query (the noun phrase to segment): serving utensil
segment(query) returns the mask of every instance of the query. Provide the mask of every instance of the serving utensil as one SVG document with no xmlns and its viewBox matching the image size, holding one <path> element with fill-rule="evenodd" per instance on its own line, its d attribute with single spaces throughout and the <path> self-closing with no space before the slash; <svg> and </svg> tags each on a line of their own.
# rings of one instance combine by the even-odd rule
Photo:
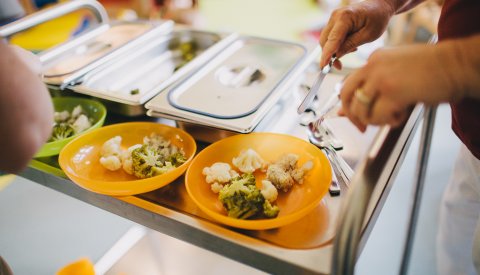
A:
<svg viewBox="0 0 480 275">
<path fill-rule="evenodd" d="M 339 184 L 338 181 L 337 177 L 333 168 L 332 166 L 332 180 L 329 188 L 329 192 L 331 196 L 336 196 L 340 195 L 341 189 Z"/>
<path fill-rule="evenodd" d="M 333 94 L 329 97 L 323 105 L 322 109 L 319 112 L 316 119 L 312 124 L 312 131 L 314 132 L 318 132 L 319 128 L 326 118 L 330 118 L 337 117 L 338 115 L 339 104 L 341 100 L 340 99 L 340 92 L 342 85 L 342 83 L 337 83 L 335 86 Z"/>
<path fill-rule="evenodd" d="M 299 106 L 296 113 L 300 114 L 304 113 L 309 107 L 313 101 L 315 97 L 315 96 L 319 90 L 322 83 L 328 73 L 330 72 L 334 62 L 336 59 L 336 55 L 333 55 L 329 62 L 326 66 L 322 68 L 317 77 L 314 83 L 311 87 L 309 91 L 302 102 Z"/>
<path fill-rule="evenodd" d="M 332 183 L 329 190 L 332 196 L 337 194 L 339 192 L 338 183 L 342 183 L 343 186 L 348 187 L 353 174 L 353 170 L 351 168 L 340 155 L 339 156 L 334 148 L 333 148 L 331 139 L 329 135 L 324 134 L 326 131 L 323 126 L 319 124 L 315 126 L 315 122 L 310 122 L 307 128 L 308 137 L 310 142 L 320 148 L 325 154 L 329 160 L 331 164 L 333 172 L 334 177 L 332 177 Z M 334 181 L 336 177 L 337 181 Z"/>
</svg>

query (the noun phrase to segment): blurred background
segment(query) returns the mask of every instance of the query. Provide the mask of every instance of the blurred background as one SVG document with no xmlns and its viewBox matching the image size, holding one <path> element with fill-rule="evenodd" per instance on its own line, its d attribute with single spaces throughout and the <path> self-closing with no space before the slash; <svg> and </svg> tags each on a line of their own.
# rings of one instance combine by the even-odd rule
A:
<svg viewBox="0 0 480 275">
<path fill-rule="evenodd" d="M 332 10 L 340 6 L 349 4 L 350 0 L 264 0 L 260 1 L 250 0 L 98 0 L 107 10 L 111 19 L 128 20 L 148 20 L 171 19 L 177 23 L 203 29 L 218 31 L 235 31 L 251 35 L 258 35 L 264 37 L 302 41 L 317 42 L 322 28 L 327 22 L 328 16 Z M 440 10 L 441 0 L 431 0 L 425 2 L 409 12 L 394 17 L 385 35 L 382 39 L 385 45 L 397 45 L 427 41 L 431 35 L 435 32 Z M 40 27 L 20 36 L 30 38 L 37 33 L 42 35 L 42 39 L 27 39 L 31 40 L 39 40 L 35 50 L 40 50 L 64 41 L 68 36 L 77 35 L 88 26 L 91 17 L 87 11 L 73 13 L 47 23 L 48 28 Z M 27 15 L 61 1 L 49 0 L 18 0 L 25 12 L 16 16 Z M 27 44 L 26 39 L 15 42 Z M 32 45 L 24 45 L 34 49 Z"/>
</svg>

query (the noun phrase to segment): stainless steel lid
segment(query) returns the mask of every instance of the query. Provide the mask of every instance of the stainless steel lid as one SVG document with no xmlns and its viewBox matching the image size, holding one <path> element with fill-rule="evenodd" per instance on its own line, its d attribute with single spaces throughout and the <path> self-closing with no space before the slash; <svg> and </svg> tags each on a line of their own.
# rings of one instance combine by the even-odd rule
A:
<svg viewBox="0 0 480 275">
<path fill-rule="evenodd" d="M 167 117 L 213 127 L 244 133 L 252 131 L 270 109 L 295 82 L 307 67 L 319 53 L 319 47 L 315 45 L 308 48 L 299 44 L 275 40 L 243 36 L 237 39 L 228 47 L 217 55 L 203 67 L 169 88 L 166 92 L 160 93 L 145 105 L 151 116 Z"/>
<path fill-rule="evenodd" d="M 51 85 L 60 86 L 62 89 L 69 85 L 73 85 L 81 81 L 81 78 L 90 71 L 110 61 L 120 57 L 124 54 L 147 41 L 170 32 L 173 26 L 173 22 L 167 21 L 161 22 L 122 22 L 114 23 L 102 28 L 102 31 L 98 31 L 96 35 L 89 39 L 73 47 L 66 48 L 65 45 L 61 45 L 51 50 L 57 52 L 57 55 L 44 64 L 44 82 Z"/>
<path fill-rule="evenodd" d="M 249 37 L 241 37 L 213 59 L 204 67 L 168 91 L 168 101 L 175 108 L 211 117 L 227 119 L 243 117 L 256 111 L 276 88 L 281 85 L 291 71 L 295 69 L 307 54 L 307 49 L 301 45 L 292 43 Z"/>
<path fill-rule="evenodd" d="M 75 0 L 56 5 L 26 17 L 0 28 L 0 37 L 6 38 L 42 23 L 81 9 L 86 9 L 92 12 L 97 19 L 98 23 L 80 35 L 76 36 L 72 39 L 38 54 L 44 67 L 43 78 L 45 83 L 63 88 L 79 82 L 82 76 L 93 69 L 109 61 L 118 57 L 148 40 L 171 31 L 174 23 L 170 21 L 126 22 L 110 23 L 106 12 L 102 5 L 94 0 Z"/>
<path fill-rule="evenodd" d="M 130 105 L 139 105 L 144 103 L 176 81 L 210 61 L 211 56 L 216 54 L 231 43 L 238 36 L 234 34 L 224 34 L 186 29 L 173 31 L 169 34 L 158 36 L 137 47 L 126 55 L 105 64 L 87 73 L 82 79 L 82 84 L 69 87 L 71 90 L 112 101 Z"/>
</svg>

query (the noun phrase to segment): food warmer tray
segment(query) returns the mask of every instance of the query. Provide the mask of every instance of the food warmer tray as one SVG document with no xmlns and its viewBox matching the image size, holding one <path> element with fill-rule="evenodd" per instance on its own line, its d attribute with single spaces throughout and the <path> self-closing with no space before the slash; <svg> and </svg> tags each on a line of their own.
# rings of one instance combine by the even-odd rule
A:
<svg viewBox="0 0 480 275">
<path fill-rule="evenodd" d="M 300 80 L 305 71 L 319 54 L 320 48 L 316 45 L 303 46 L 299 44 L 262 38 L 242 36 L 234 40 L 230 45 L 217 55 L 207 64 L 187 77 L 171 86 L 166 90 L 156 96 L 145 105 L 148 110 L 147 114 L 152 116 L 173 119 L 182 123 L 206 126 L 215 129 L 230 131 L 236 133 L 249 133 L 259 124 L 277 103 L 281 99 L 285 97 Z M 213 130 L 212 135 L 217 135 Z"/>
<path fill-rule="evenodd" d="M 70 40 L 43 51 L 38 54 L 43 66 L 42 71 L 43 80 L 53 94 L 59 96 L 81 94 L 97 98 L 103 101 L 109 111 L 129 116 L 145 115 L 146 110 L 142 105 L 165 88 L 201 67 L 236 38 L 234 33 L 218 33 L 175 27 L 172 21 L 119 21 L 111 22 L 106 15 L 104 8 L 94 0 L 77 0 L 63 3 L 31 15 L 0 28 L 0 36 L 6 39 L 39 24 L 80 9 L 87 8 L 97 15 L 98 22 Z"/>
<path fill-rule="evenodd" d="M 216 53 L 220 51 L 235 39 L 236 34 L 218 33 L 182 28 L 177 28 L 171 32 L 147 41 L 126 56 L 103 65 L 85 74 L 80 84 L 67 87 L 72 91 L 102 99 L 110 111 L 121 114 L 132 116 L 145 114 L 146 110 L 143 105 L 154 96 L 164 90 L 170 85 L 183 78 L 188 74 L 202 66 L 212 58 Z"/>
</svg>

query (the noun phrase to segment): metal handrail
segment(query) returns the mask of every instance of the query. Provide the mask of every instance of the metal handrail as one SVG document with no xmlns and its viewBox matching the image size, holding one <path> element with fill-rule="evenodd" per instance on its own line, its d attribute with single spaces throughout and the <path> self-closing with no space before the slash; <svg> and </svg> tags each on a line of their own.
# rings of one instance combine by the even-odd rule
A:
<svg viewBox="0 0 480 275">
<path fill-rule="evenodd" d="M 109 20 L 108 15 L 104 7 L 100 3 L 95 0 L 75 0 L 55 5 L 27 16 L 4 26 L 0 28 L 0 39 L 4 39 L 4 40 L 13 35 L 26 30 L 37 25 L 54 19 L 67 14 L 84 8 L 90 10 L 96 17 L 99 23 L 99 26 L 92 30 L 66 43 L 62 43 L 50 49 L 38 53 L 38 58 L 43 65 L 47 64 L 56 57 L 65 52 L 80 45 L 109 28 L 108 24 Z"/>
<path fill-rule="evenodd" d="M 399 274 L 407 274 L 415 233 L 418 218 L 419 214 L 425 179 L 428 163 L 428 159 L 430 154 L 431 142 L 433 132 L 436 113 L 436 107 L 427 107 L 424 116 L 424 123 L 422 129 L 422 136 L 419 148 L 420 152 L 418 157 L 415 176 L 415 189 L 411 207 L 410 217 L 408 225 L 407 237 L 406 237 L 401 266 Z"/>
<path fill-rule="evenodd" d="M 415 173 L 414 192 L 404 249 L 399 274 L 407 273 L 421 201 L 431 143 L 436 112 L 436 107 L 424 107 L 417 105 L 403 126 L 395 129 L 382 128 L 373 143 L 370 153 L 359 166 L 356 172 L 356 176 L 352 181 L 353 186 L 342 208 L 338 234 L 336 235 L 332 261 L 332 274 L 353 274 L 355 265 L 359 252 L 373 226 L 373 222 L 369 222 L 364 221 L 373 191 L 389 158 L 393 158 L 395 165 L 391 172 L 389 180 L 396 174 L 406 153 L 406 149 L 413 138 L 413 134 L 420 121 L 420 113 L 424 113 L 423 118 L 424 122 L 422 130 L 418 159 Z M 438 36 L 433 33 L 427 44 L 437 44 Z M 396 156 L 392 155 L 395 147 L 402 148 Z M 373 214 L 370 219 L 376 219 Z M 365 222 L 366 226 L 362 232 Z"/>
<path fill-rule="evenodd" d="M 370 205 L 370 200 L 377 184 L 381 180 L 389 182 L 394 180 L 394 176 L 398 171 L 405 156 L 408 147 L 413 138 L 415 130 L 421 120 L 421 115 L 423 112 L 423 105 L 417 105 L 412 111 L 408 120 L 400 127 L 396 128 L 392 128 L 385 126 L 380 129 L 374 140 L 367 156 L 358 166 L 353 177 L 350 190 L 342 207 L 340 220 L 337 233 L 334 241 L 331 274 L 353 274 L 356 261 L 365 241 L 370 233 L 374 223 L 372 219 L 379 215 L 367 215 L 369 207 L 378 213 L 380 207 Z M 394 169 L 383 169 L 388 165 L 392 165 Z M 364 220 L 367 216 L 371 216 L 370 220 Z"/>
<path fill-rule="evenodd" d="M 94 0 L 77 0 L 73 1 L 70 1 L 53 6 L 24 17 L 10 24 L 4 26 L 0 28 L 0 37 L 6 38 L 35 26 L 83 8 L 90 10 L 101 24 L 109 22 L 108 16 L 104 7 L 98 2 Z"/>
<path fill-rule="evenodd" d="M 419 151 L 415 175 L 414 195 L 413 198 L 410 211 L 410 218 L 408 222 L 408 226 L 404 249 L 399 274 L 407 274 L 410 260 L 411 254 L 420 208 L 428 162 L 428 160 L 430 153 L 431 144 L 437 107 L 427 107 L 424 116 L 424 121 Z M 428 42 L 428 44 L 436 44 L 438 40 L 438 36 L 435 33 Z"/>
</svg>

